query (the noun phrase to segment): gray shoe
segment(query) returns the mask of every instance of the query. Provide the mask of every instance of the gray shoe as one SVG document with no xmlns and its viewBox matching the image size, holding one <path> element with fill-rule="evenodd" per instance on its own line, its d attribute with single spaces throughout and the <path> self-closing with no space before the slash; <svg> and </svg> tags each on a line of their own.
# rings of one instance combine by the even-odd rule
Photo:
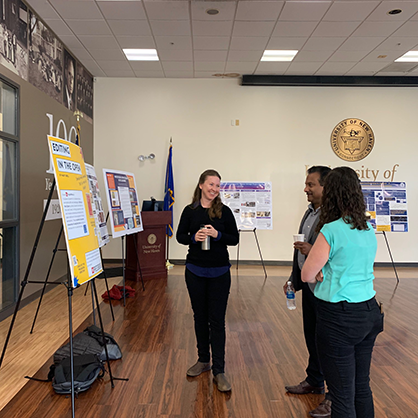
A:
<svg viewBox="0 0 418 418">
<path fill-rule="evenodd" d="M 198 361 L 192 366 L 188 369 L 186 374 L 190 377 L 194 377 L 198 376 L 202 373 L 210 370 L 210 363 L 203 363 Z"/>
<path fill-rule="evenodd" d="M 227 392 L 232 390 L 231 386 L 226 377 L 224 373 L 220 373 L 215 376 L 214 377 L 214 382 L 216 383 L 217 387 L 220 392 Z"/>
</svg>

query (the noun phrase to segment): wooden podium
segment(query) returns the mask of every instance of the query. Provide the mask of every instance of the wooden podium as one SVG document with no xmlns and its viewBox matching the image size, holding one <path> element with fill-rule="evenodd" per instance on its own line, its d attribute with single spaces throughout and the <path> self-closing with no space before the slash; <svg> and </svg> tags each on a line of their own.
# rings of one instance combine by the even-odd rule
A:
<svg viewBox="0 0 418 418">
<path fill-rule="evenodd" d="M 136 240 L 139 260 L 142 274 L 144 280 L 155 279 L 163 279 L 167 278 L 166 260 L 166 226 L 171 222 L 172 214 L 170 211 L 147 211 L 141 213 L 144 231 L 126 236 L 126 253 L 127 257 L 125 274 L 127 279 L 140 281 L 140 278 L 135 250 L 134 239 Z"/>
</svg>

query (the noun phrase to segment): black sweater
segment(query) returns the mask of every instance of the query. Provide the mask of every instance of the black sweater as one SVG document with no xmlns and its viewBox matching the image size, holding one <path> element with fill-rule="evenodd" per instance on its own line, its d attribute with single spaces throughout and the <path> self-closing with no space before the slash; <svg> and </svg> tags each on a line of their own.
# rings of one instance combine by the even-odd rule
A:
<svg viewBox="0 0 418 418">
<path fill-rule="evenodd" d="M 194 209 L 189 205 L 185 207 L 182 213 L 178 227 L 176 237 L 178 242 L 185 245 L 189 245 L 189 249 L 186 262 L 202 267 L 220 267 L 229 265 L 229 257 L 227 245 L 237 245 L 239 240 L 239 235 L 234 217 L 229 207 L 223 205 L 221 218 L 215 218 L 211 220 L 208 214 L 208 209 L 203 208 L 200 204 Z M 209 223 L 215 229 L 221 233 L 221 237 L 218 241 L 211 238 L 210 246 L 210 250 L 201 250 L 202 242 L 193 243 L 192 239 L 202 224 L 208 225 Z"/>
</svg>

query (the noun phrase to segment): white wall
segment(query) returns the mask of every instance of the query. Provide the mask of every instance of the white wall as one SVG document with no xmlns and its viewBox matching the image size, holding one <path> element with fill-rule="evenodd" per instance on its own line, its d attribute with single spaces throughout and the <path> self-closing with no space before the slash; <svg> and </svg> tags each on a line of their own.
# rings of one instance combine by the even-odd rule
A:
<svg viewBox="0 0 418 418">
<path fill-rule="evenodd" d="M 271 181 L 273 186 L 273 231 L 257 231 L 264 260 L 292 260 L 292 234 L 296 232 L 302 215 L 307 205 L 304 193 L 305 167 L 311 165 L 350 166 L 355 169 L 379 170 L 377 180 L 384 180 L 384 172 L 398 164 L 392 181 L 406 181 L 408 185 L 409 233 L 388 233 L 395 262 L 418 262 L 418 246 L 416 238 L 418 207 L 416 188 L 417 142 L 417 107 L 418 89 L 402 88 L 244 87 L 236 80 L 162 79 L 130 79 L 98 78 L 95 85 L 94 122 L 95 145 L 94 150 L 94 164 L 99 178 L 104 167 L 134 172 L 141 201 L 152 196 L 163 199 L 165 169 L 170 137 L 172 137 L 176 202 L 174 208 L 174 222 L 176 227 L 183 207 L 189 203 L 200 173 L 208 168 L 216 168 L 226 181 Z M 348 164 L 334 154 L 330 145 L 330 137 L 333 127 L 345 118 L 359 118 L 368 123 L 375 132 L 375 146 L 370 155 L 360 162 Z M 252 234 L 244 234 L 241 243 L 240 260 L 260 260 Z M 115 240 L 104 249 L 104 258 L 121 258 L 120 240 Z M 188 248 L 177 244 L 174 238 L 170 244 L 170 259 L 184 259 Z M 390 261 L 382 235 L 380 237 L 377 261 Z M 156 160 L 140 163 L 137 158 L 141 154 L 147 155 L 152 152 L 156 154 Z M 239 119 L 240 126 L 231 126 L 231 119 Z M 231 258 L 236 259 L 236 249 L 230 249 Z"/>
</svg>

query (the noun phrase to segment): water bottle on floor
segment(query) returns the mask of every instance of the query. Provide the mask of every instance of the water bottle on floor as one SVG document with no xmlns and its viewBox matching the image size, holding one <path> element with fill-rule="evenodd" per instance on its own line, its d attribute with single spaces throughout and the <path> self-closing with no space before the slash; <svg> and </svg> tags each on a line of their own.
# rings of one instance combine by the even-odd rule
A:
<svg viewBox="0 0 418 418">
<path fill-rule="evenodd" d="M 296 307 L 295 293 L 293 285 L 291 281 L 288 281 L 287 283 L 286 296 L 287 303 L 287 307 L 289 310 L 293 310 L 297 308 Z"/>
</svg>

